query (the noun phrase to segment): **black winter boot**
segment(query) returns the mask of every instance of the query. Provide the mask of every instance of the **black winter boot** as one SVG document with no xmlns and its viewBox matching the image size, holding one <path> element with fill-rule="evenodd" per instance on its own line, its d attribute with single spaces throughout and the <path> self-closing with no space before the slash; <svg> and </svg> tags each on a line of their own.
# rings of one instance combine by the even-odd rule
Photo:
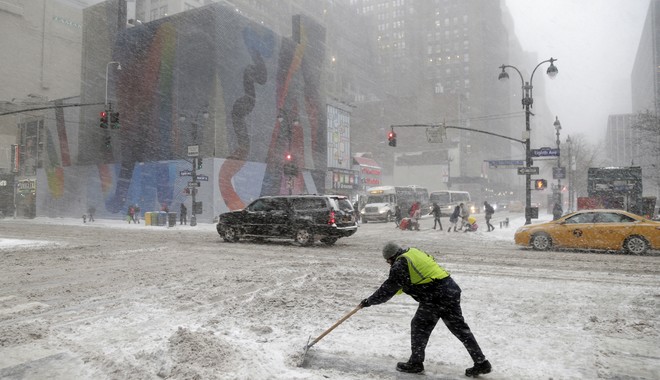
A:
<svg viewBox="0 0 660 380">
<path fill-rule="evenodd" d="M 398 361 L 396 368 L 396 370 L 400 372 L 411 373 L 419 373 L 424 371 L 424 368 L 423 363 L 400 362 L 399 363 Z"/>
<path fill-rule="evenodd" d="M 468 377 L 478 377 L 478 375 L 482 374 L 486 374 L 490 373 L 492 368 L 491 365 L 488 360 L 486 360 L 480 363 L 475 363 L 474 366 L 465 370 L 465 375 Z"/>
</svg>

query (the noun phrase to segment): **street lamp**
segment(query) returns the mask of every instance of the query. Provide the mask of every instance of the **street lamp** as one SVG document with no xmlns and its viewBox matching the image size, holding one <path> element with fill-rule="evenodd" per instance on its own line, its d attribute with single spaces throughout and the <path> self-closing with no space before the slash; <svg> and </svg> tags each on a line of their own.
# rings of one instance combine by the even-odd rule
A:
<svg viewBox="0 0 660 380">
<path fill-rule="evenodd" d="M 556 119 L 553 124 L 556 130 L 556 142 L 558 154 L 557 159 L 557 196 L 556 194 L 557 199 L 555 201 L 562 205 L 561 180 L 561 174 L 559 172 L 561 166 L 560 159 L 560 135 L 561 125 L 556 115 Z"/>
<path fill-rule="evenodd" d="M 198 189 L 197 182 L 197 169 L 199 160 L 203 158 L 199 156 L 198 129 L 199 124 L 198 119 L 199 121 L 200 114 L 205 120 L 209 118 L 209 114 L 206 106 L 204 109 L 200 110 L 191 118 L 192 134 L 192 146 L 197 146 L 197 155 L 193 157 L 192 163 L 191 180 L 192 186 L 190 186 L 190 190 L 192 206 L 190 224 L 190 226 L 196 226 L 196 194 Z M 187 119 L 185 115 L 179 115 L 179 121 L 183 122 Z"/>
<path fill-rule="evenodd" d="M 528 168 L 525 175 L 526 179 L 525 188 L 526 192 L 525 225 L 531 224 L 531 189 L 530 185 L 531 179 L 531 173 L 529 168 L 532 166 L 531 147 L 530 117 L 531 113 L 530 109 L 533 104 L 533 98 L 532 94 L 533 84 L 533 78 L 536 71 L 543 63 L 550 63 L 546 73 L 550 78 L 554 78 L 557 74 L 558 70 L 554 63 L 557 59 L 551 58 L 541 62 L 533 70 L 529 81 L 525 82 L 519 69 L 514 66 L 508 65 L 499 66 L 502 70 L 498 78 L 500 80 L 508 80 L 509 76 L 505 69 L 510 68 L 514 69 L 519 74 L 522 84 L 522 105 L 525 110 L 526 127 L 524 136 L 526 153 L 526 167 Z"/>
<path fill-rule="evenodd" d="M 572 145 L 572 141 L 569 134 L 566 140 L 568 147 L 568 168 L 567 172 L 568 182 L 568 211 L 571 212 L 573 211 L 573 187 L 571 171 L 572 171 L 572 158 L 571 153 Z"/>
<path fill-rule="evenodd" d="M 108 107 L 108 77 L 109 67 L 112 63 L 117 65 L 117 70 L 121 70 L 121 66 L 120 62 L 116 61 L 112 61 L 107 63 L 106 67 L 105 86 L 105 108 L 107 111 Z"/>
</svg>

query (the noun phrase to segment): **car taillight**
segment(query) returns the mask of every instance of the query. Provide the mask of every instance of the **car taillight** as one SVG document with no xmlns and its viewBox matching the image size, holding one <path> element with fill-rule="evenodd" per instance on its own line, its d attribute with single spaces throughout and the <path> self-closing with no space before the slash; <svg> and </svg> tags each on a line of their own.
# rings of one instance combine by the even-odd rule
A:
<svg viewBox="0 0 660 380">
<path fill-rule="evenodd" d="M 336 220 L 335 219 L 335 213 L 334 211 L 330 211 L 328 222 L 328 224 L 335 224 Z"/>
</svg>

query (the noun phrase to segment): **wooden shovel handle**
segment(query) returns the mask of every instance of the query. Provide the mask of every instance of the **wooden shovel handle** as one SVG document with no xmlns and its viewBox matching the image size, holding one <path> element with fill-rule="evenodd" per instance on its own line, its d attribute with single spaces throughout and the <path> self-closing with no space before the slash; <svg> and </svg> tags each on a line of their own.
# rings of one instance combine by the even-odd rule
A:
<svg viewBox="0 0 660 380">
<path fill-rule="evenodd" d="M 320 335 L 310 343 L 307 347 L 308 348 L 312 347 L 315 344 L 319 341 L 334 329 L 362 308 L 361 304 L 360 304 L 336 322 L 329 328 Z"/>
</svg>

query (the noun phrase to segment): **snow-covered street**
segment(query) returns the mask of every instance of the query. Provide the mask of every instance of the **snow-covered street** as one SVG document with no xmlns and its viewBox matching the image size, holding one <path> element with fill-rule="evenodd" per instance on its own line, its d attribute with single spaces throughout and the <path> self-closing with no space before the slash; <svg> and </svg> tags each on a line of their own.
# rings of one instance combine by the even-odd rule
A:
<svg viewBox="0 0 660 380">
<path fill-rule="evenodd" d="M 337 241 L 336 246 L 299 247 L 288 241 L 224 243 L 210 222 L 196 226 L 154 227 L 109 220 L 84 223 L 73 219 L 0 219 L 0 379 L 415 379 L 419 376 L 395 372 L 396 362 L 409 358 L 409 324 L 417 304 L 404 294 L 387 303 L 360 310 L 311 348 L 302 367 L 297 365 L 309 336 L 312 340 L 371 294 L 387 276 L 388 268 L 380 253 L 386 240 L 424 249 L 446 267 L 463 290 L 462 305 L 466 320 L 494 368 L 483 379 L 660 379 L 660 252 L 645 256 L 573 251 L 534 252 L 513 246 L 513 233 L 524 221 L 519 214 L 495 214 L 495 232 L 458 233 L 432 230 L 432 219 L 423 219 L 421 231 L 401 231 L 386 223 L 362 224 L 355 236 Z M 462 379 L 465 368 L 473 365 L 461 343 L 440 323 L 431 337 L 427 351 L 425 379 Z M 510 228 L 498 228 L 504 216 L 511 216 Z"/>
</svg>

